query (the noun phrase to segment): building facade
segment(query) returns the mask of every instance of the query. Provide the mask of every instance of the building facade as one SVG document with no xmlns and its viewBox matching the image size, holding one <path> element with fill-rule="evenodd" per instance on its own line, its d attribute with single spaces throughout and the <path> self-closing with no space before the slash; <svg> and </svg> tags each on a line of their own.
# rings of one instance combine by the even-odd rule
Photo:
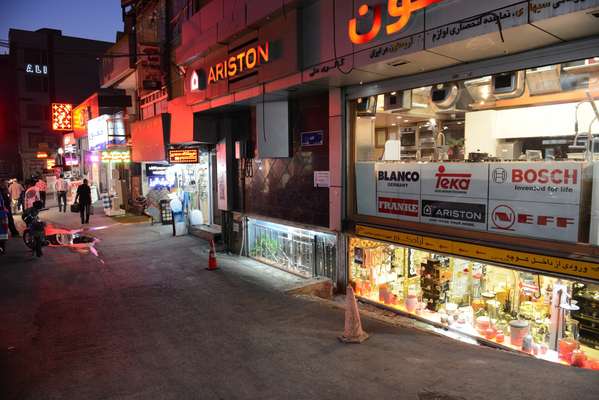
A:
<svg viewBox="0 0 599 400">
<path fill-rule="evenodd" d="M 12 75 L 15 86 L 14 96 L 16 107 L 18 146 L 16 150 L 20 156 L 22 173 L 24 178 L 44 173 L 48 168 L 48 160 L 53 161 L 57 155 L 57 151 L 62 145 L 62 132 L 53 131 L 51 124 L 51 103 L 77 104 L 84 99 L 99 86 L 98 67 L 98 58 L 110 47 L 112 43 L 64 36 L 60 30 L 46 29 L 31 31 L 12 29 L 9 31 L 10 55 L 14 69 Z"/>
<path fill-rule="evenodd" d="M 191 233 L 210 239 L 220 237 L 227 249 L 301 276 L 330 278 L 340 293 L 350 284 L 362 300 L 486 344 L 560 363 L 592 368 L 599 364 L 599 155 L 599 1 L 512 1 L 438 0 L 401 3 L 381 0 L 357 1 L 123 0 L 124 33 L 111 48 L 103 48 L 100 90 L 88 89 L 85 101 L 57 88 L 66 81 L 51 75 L 62 67 L 56 61 L 59 33 L 47 30 L 36 32 L 30 43 L 11 30 L 15 66 L 22 68 L 17 83 L 21 155 L 27 175 L 42 167 L 36 155 L 53 149 L 44 111 L 51 102 L 76 102 L 73 135 L 81 149 L 81 169 L 105 197 L 110 216 L 130 208 L 138 196 L 146 197 L 144 208 L 157 222 L 174 225 L 174 235 Z M 46 52 L 29 52 L 36 39 L 45 45 Z"/>
<path fill-rule="evenodd" d="M 142 194 L 177 193 L 180 233 L 198 230 L 208 237 L 218 232 L 231 250 L 303 276 L 331 277 L 340 292 L 349 284 L 363 300 L 496 347 L 529 353 L 550 361 L 587 366 L 599 359 L 593 349 L 599 342 L 597 326 L 599 268 L 597 154 L 599 79 L 599 2 L 496 1 L 444 0 L 411 3 L 411 7 L 385 1 L 278 1 L 266 2 L 214 0 L 202 2 L 124 2 L 136 12 L 136 22 L 155 29 L 150 51 L 160 55 L 161 73 L 145 80 L 155 89 L 140 97 L 138 81 L 139 120 L 131 124 L 132 162 L 139 163 Z M 163 202 L 154 204 L 159 216 Z"/>
</svg>

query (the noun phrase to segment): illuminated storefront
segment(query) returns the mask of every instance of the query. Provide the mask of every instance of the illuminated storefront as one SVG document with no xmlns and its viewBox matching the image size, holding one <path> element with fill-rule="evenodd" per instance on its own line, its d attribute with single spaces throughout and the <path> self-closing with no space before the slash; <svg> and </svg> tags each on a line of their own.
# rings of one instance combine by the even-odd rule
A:
<svg viewBox="0 0 599 400">
<path fill-rule="evenodd" d="M 383 7 L 384 1 L 361 7 L 347 26 L 346 39 L 355 45 L 351 67 L 347 61 L 313 66 L 307 76 L 320 77 L 356 69 L 388 75 L 385 80 L 356 84 L 345 88 L 347 183 L 348 252 L 346 261 L 348 282 L 360 298 L 491 345 L 530 354 L 546 360 L 599 369 L 599 221 L 599 145 L 599 47 L 589 38 L 555 47 L 550 40 L 514 52 L 520 35 L 534 41 L 535 28 L 530 21 L 560 33 L 566 28 L 564 14 L 580 22 L 581 37 L 598 33 L 585 25 L 588 11 L 599 4 L 572 5 L 558 2 L 550 9 L 544 4 L 497 4 L 498 9 L 487 13 L 484 2 L 456 1 L 419 2 L 415 8 Z M 447 12 L 460 4 L 472 14 L 457 22 L 457 14 Z M 497 29 L 498 18 L 504 24 Z"/>
</svg>

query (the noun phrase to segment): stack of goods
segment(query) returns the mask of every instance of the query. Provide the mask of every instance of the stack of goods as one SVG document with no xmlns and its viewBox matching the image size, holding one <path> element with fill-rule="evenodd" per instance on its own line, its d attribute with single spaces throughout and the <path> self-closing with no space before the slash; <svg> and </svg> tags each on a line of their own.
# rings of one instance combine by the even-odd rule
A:
<svg viewBox="0 0 599 400">
<path fill-rule="evenodd" d="M 438 311 L 446 301 L 450 286 L 451 275 L 451 271 L 449 267 L 441 262 L 441 261 L 428 259 L 421 264 L 422 269 L 421 276 L 421 286 L 423 301 L 427 302 L 426 308 L 432 311 Z"/>
<path fill-rule="evenodd" d="M 576 319 L 579 323 L 579 338 L 581 342 L 591 347 L 599 348 L 599 289 L 594 285 L 575 283 L 573 290 L 573 300 L 577 301 L 577 305 L 579 306 L 579 310 L 572 313 L 572 318 Z"/>
</svg>

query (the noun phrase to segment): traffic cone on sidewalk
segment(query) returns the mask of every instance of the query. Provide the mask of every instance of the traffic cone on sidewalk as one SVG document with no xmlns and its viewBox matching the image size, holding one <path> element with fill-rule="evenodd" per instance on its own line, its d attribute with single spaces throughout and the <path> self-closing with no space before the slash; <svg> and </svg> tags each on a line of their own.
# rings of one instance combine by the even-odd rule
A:
<svg viewBox="0 0 599 400">
<path fill-rule="evenodd" d="M 214 240 L 210 240 L 210 247 L 208 265 L 207 270 L 211 270 L 210 271 L 218 269 L 215 251 L 215 247 Z"/>
<path fill-rule="evenodd" d="M 339 337 L 339 340 L 345 343 L 360 343 L 367 339 L 368 339 L 368 334 L 363 331 L 357 303 L 353 289 L 351 285 L 348 285 L 347 289 L 346 298 L 345 323 L 343 335 Z"/>
</svg>

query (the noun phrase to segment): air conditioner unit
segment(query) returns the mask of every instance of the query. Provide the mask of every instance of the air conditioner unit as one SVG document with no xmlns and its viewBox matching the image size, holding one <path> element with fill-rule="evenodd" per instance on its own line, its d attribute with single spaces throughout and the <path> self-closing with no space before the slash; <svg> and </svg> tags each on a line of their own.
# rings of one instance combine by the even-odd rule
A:
<svg viewBox="0 0 599 400">
<path fill-rule="evenodd" d="M 435 85 L 431 88 L 430 95 L 430 101 L 434 109 L 438 112 L 444 113 L 448 112 L 465 111 L 469 110 L 469 106 L 472 102 L 472 98 L 464 86 L 461 86 L 456 83 L 447 83 Z"/>
<path fill-rule="evenodd" d="M 528 90 L 531 96 L 538 95 L 560 92 L 562 90 L 561 81 L 561 69 L 560 65 L 553 65 L 544 67 L 530 69 L 526 71 L 526 82 L 528 86 Z"/>
<path fill-rule="evenodd" d="M 411 90 L 406 90 L 404 91 L 392 92 L 384 95 L 384 111 L 406 111 L 412 108 L 412 94 Z"/>
<path fill-rule="evenodd" d="M 492 78 L 492 95 L 497 99 L 507 99 L 520 97 L 524 93 L 525 85 L 525 71 L 515 71 L 494 75 Z"/>
</svg>

